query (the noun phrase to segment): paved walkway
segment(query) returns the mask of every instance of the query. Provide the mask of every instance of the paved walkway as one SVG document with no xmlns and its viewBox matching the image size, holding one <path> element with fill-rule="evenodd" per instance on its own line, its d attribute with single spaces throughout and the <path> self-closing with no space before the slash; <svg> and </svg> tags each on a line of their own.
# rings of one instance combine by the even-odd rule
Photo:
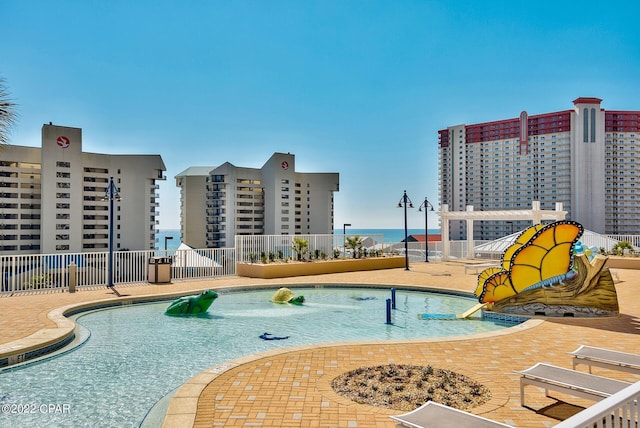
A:
<svg viewBox="0 0 640 428">
<path fill-rule="evenodd" d="M 502 332 L 450 339 L 351 343 L 332 346 L 305 346 L 253 355 L 220 364 L 196 376 L 178 390 L 169 407 L 163 427 L 207 426 L 310 427 L 394 427 L 388 415 L 402 412 L 357 404 L 334 393 L 330 385 L 333 378 L 342 373 L 360 367 L 391 363 L 404 364 L 426 364 L 463 373 L 489 386 L 493 399 L 471 412 L 518 427 L 549 427 L 592 403 L 586 400 L 555 394 L 561 401 L 546 398 L 541 390 L 528 386 L 526 409 L 520 406 L 518 375 L 513 374 L 540 361 L 571 368 L 571 358 L 567 353 L 584 344 L 637 353 L 640 349 L 640 271 L 618 269 L 617 289 L 621 308 L 621 316 L 604 319 L 556 319 L 534 320 Z M 370 284 L 401 285 L 473 291 L 477 276 L 464 274 L 463 264 L 452 262 L 412 263 L 410 271 L 398 269 L 291 278 L 283 280 L 257 280 L 237 277 L 217 280 L 180 282 L 164 285 L 142 285 L 117 288 L 124 296 L 119 298 L 105 288 L 68 293 L 35 294 L 0 298 L 0 358 L 35 347 L 68 333 L 72 325 L 61 314 L 66 307 L 113 299 L 125 300 L 146 295 L 175 294 L 214 288 L 240 287 L 249 285 L 326 284 Z M 640 376 L 595 368 L 597 374 L 629 381 L 639 381 Z"/>
</svg>

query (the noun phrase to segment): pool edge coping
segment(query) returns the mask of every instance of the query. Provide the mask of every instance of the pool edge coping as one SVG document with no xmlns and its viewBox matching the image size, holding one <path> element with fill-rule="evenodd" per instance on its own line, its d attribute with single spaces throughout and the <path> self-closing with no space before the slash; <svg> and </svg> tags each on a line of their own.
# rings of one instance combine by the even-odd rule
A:
<svg viewBox="0 0 640 428">
<path fill-rule="evenodd" d="M 41 329 L 26 337 L 5 343 L 3 348 L 9 351 L 0 352 L 0 361 L 50 348 L 47 352 L 32 358 L 0 367 L 0 371 L 19 367 L 25 364 L 33 363 L 62 349 L 73 341 L 76 324 L 69 316 L 100 309 L 118 306 L 157 302 L 194 294 L 198 290 L 209 288 L 216 291 L 227 290 L 249 290 L 274 289 L 284 286 L 292 288 L 352 287 L 397 289 L 415 291 L 427 291 L 469 298 L 473 297 L 473 293 L 430 286 L 403 284 L 370 284 L 343 282 L 330 282 L 326 283 L 302 283 L 214 285 L 210 287 L 199 287 L 193 290 L 155 294 L 131 295 L 93 300 L 65 305 L 48 311 L 47 318 L 56 324 L 56 327 Z M 348 346 L 363 346 L 379 344 L 381 340 L 330 342 L 317 345 L 301 345 L 261 352 L 230 360 L 215 365 L 197 374 L 175 389 L 164 414 L 162 427 L 175 427 L 192 426 L 196 417 L 198 399 L 205 387 L 223 373 L 242 365 L 284 354 L 319 349 Z M 436 338 L 384 340 L 385 345 L 417 343 L 450 342 L 500 336 L 534 328 L 544 323 L 545 319 L 522 316 L 528 320 L 514 326 L 494 331 L 467 335 Z"/>
<path fill-rule="evenodd" d="M 66 305 L 53 309 L 47 313 L 47 318 L 54 323 L 56 327 L 43 328 L 27 336 L 4 343 L 0 351 L 0 361 L 9 360 L 18 356 L 40 351 L 46 348 L 51 348 L 46 354 L 50 354 L 63 347 L 73 339 L 76 324 L 69 316 L 88 311 L 116 306 L 121 306 L 166 300 L 191 295 L 203 288 L 199 286 L 197 290 L 192 290 L 155 294 L 147 294 L 135 296 L 127 295 L 117 297 L 100 299 Z M 473 297 L 472 293 L 429 286 L 377 284 L 369 284 L 342 282 L 340 283 L 333 282 L 329 283 L 297 283 L 273 285 L 265 284 L 223 285 L 208 287 L 213 290 L 236 289 L 271 289 L 281 286 L 293 288 L 318 287 L 343 287 L 343 286 L 368 288 L 393 288 L 417 291 L 429 291 L 464 297 Z M 0 365 L 0 369 L 14 367 L 16 363 L 5 365 Z M 21 360 L 20 363 L 32 360 L 36 358 Z"/>
<path fill-rule="evenodd" d="M 164 416 L 163 428 L 175 428 L 194 425 L 197 412 L 198 401 L 205 388 L 218 377 L 230 370 L 261 360 L 291 353 L 301 352 L 320 349 L 333 348 L 349 346 L 370 346 L 380 344 L 381 340 L 370 340 L 366 341 L 330 342 L 313 345 L 300 345 L 261 352 L 230 360 L 217 364 L 195 375 L 176 389 L 172 396 Z M 530 319 L 514 326 L 498 330 L 468 335 L 435 338 L 383 340 L 385 345 L 421 344 L 439 342 L 452 342 L 474 340 L 513 334 L 538 327 L 544 323 L 545 319 Z M 493 397 L 488 402 L 482 405 L 483 408 L 494 406 L 499 397 Z M 390 409 L 371 407 L 383 411 L 387 411 L 391 414 L 398 412 Z"/>
</svg>

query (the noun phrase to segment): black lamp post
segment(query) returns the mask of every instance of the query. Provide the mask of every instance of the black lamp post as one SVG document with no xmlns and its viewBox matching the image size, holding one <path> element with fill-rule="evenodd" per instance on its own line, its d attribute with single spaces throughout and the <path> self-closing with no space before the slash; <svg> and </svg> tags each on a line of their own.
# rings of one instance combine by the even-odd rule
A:
<svg viewBox="0 0 640 428">
<path fill-rule="evenodd" d="M 164 239 L 164 249 L 166 253 L 167 250 L 167 240 L 171 240 L 174 238 L 171 236 L 165 236 Z"/>
<path fill-rule="evenodd" d="M 108 272 L 108 287 L 113 289 L 113 247 L 114 225 L 114 217 L 113 213 L 114 209 L 114 200 L 121 200 L 119 193 L 120 188 L 116 187 L 112 177 L 110 177 L 109 184 L 105 192 L 105 200 L 109 199 L 109 249 Z"/>
<path fill-rule="evenodd" d="M 409 208 L 413 208 L 413 205 L 405 190 L 401 199 L 398 204 L 398 208 L 404 207 L 404 232 L 405 237 L 404 241 L 405 245 L 405 270 L 409 270 L 408 247 L 408 240 L 407 217 L 407 204 L 409 204 Z"/>
<path fill-rule="evenodd" d="M 345 223 L 344 225 L 343 223 L 343 255 L 346 259 L 346 227 L 349 226 L 349 227 L 353 225 Z"/>
<path fill-rule="evenodd" d="M 434 209 L 433 205 L 428 201 L 427 197 L 425 197 L 424 202 L 419 206 L 418 211 L 422 211 L 423 206 L 424 207 L 425 217 L 425 262 L 429 262 L 428 255 L 428 211 L 433 211 Z"/>
</svg>

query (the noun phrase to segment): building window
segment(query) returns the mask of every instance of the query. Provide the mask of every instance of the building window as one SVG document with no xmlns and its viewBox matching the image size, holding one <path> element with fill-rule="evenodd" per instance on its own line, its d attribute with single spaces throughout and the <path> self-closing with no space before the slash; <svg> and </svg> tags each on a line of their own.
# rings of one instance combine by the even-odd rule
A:
<svg viewBox="0 0 640 428">
<path fill-rule="evenodd" d="M 84 172 L 89 173 L 97 173 L 108 174 L 108 169 L 102 168 L 89 167 L 85 167 L 84 170 Z"/>
<path fill-rule="evenodd" d="M 595 108 L 592 108 L 591 111 L 591 140 L 589 140 L 593 143 L 595 143 L 595 138 L 596 132 L 595 126 L 596 120 L 596 113 Z"/>
<path fill-rule="evenodd" d="M 588 109 L 584 107 L 583 112 L 583 142 L 588 142 Z"/>
<path fill-rule="evenodd" d="M 58 161 L 56 163 L 56 167 L 63 168 L 70 168 L 70 162 Z"/>
</svg>

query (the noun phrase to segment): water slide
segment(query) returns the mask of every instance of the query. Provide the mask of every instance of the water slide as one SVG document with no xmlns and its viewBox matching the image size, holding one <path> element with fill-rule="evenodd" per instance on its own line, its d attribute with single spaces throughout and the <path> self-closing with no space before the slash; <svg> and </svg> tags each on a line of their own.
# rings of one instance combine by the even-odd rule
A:
<svg viewBox="0 0 640 428">
<path fill-rule="evenodd" d="M 436 314 L 424 313 L 418 314 L 418 319 L 424 320 L 433 319 L 445 320 L 454 319 L 466 319 L 478 311 L 482 309 L 486 306 L 486 303 L 479 303 L 460 314 Z"/>
</svg>

